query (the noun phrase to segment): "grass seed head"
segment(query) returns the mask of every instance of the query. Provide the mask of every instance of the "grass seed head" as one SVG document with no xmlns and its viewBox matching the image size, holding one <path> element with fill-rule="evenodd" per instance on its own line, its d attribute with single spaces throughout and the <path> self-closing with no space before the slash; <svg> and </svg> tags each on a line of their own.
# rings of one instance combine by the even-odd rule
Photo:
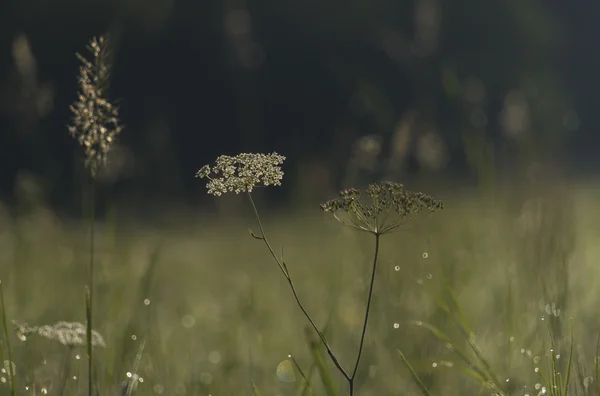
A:
<svg viewBox="0 0 600 396">
<path fill-rule="evenodd" d="M 119 109 L 107 99 L 107 93 L 109 82 L 111 65 L 109 61 L 108 41 L 103 37 L 91 39 L 87 49 L 92 54 L 92 61 L 79 54 L 77 56 L 81 63 L 78 79 L 79 89 L 78 98 L 70 107 L 72 114 L 72 125 L 68 126 L 69 133 L 77 140 L 84 150 L 86 158 L 86 165 L 90 170 L 92 177 L 95 177 L 99 167 L 106 164 L 108 154 L 117 136 L 123 128 L 119 123 Z"/>
</svg>

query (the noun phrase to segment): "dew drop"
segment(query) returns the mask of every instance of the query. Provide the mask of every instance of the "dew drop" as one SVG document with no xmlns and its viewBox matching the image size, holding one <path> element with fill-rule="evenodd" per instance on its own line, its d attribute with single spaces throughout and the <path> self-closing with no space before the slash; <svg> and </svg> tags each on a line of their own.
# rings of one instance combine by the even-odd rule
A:
<svg viewBox="0 0 600 396">
<path fill-rule="evenodd" d="M 400 327 L 399 323 L 394 323 L 393 325 L 394 329 L 398 329 Z"/>
<path fill-rule="evenodd" d="M 81 357 L 78 353 L 76 356 L 75 354 L 75 359 L 77 360 L 81 359 Z"/>
<path fill-rule="evenodd" d="M 287 383 L 296 381 L 294 370 L 291 360 L 284 360 L 277 366 L 276 373 L 277 377 L 281 382 L 285 382 Z"/>
<path fill-rule="evenodd" d="M 427 274 L 427 279 L 430 280 L 433 278 L 433 275 L 430 273 Z"/>
<path fill-rule="evenodd" d="M 136 339 L 137 341 L 137 337 L 134 333 L 132 336 L 131 334 L 131 339 L 135 341 Z"/>
<path fill-rule="evenodd" d="M 422 255 L 423 258 L 426 259 L 428 258 L 428 253 L 426 252 L 425 251 Z"/>
<path fill-rule="evenodd" d="M 433 368 L 435 368 L 439 365 L 435 362 L 433 362 L 432 365 Z"/>
<path fill-rule="evenodd" d="M 395 271 L 400 271 L 400 266 L 396 265 L 394 268 Z"/>
<path fill-rule="evenodd" d="M 45 388 L 41 388 L 41 390 L 40 390 L 42 394 L 47 394 L 48 392 L 47 388 L 43 387 Z"/>
<path fill-rule="evenodd" d="M 144 301 L 144 305 L 148 306 L 149 304 L 150 306 L 150 299 L 146 298 Z"/>
</svg>

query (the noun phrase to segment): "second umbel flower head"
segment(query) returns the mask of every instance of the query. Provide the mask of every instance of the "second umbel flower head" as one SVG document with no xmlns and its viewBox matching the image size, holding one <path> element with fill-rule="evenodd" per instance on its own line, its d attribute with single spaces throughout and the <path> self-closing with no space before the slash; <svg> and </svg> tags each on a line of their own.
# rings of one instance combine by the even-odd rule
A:
<svg viewBox="0 0 600 396">
<path fill-rule="evenodd" d="M 394 232 L 411 220 L 415 216 L 423 211 L 432 212 L 443 209 L 443 203 L 423 193 L 405 190 L 402 184 L 387 181 L 380 183 L 369 185 L 365 192 L 369 202 L 362 202 L 361 193 L 358 189 L 352 188 L 341 191 L 337 198 L 328 201 L 320 206 L 324 212 L 332 213 L 337 220 L 344 225 L 354 230 L 372 233 L 378 235 Z"/>
</svg>

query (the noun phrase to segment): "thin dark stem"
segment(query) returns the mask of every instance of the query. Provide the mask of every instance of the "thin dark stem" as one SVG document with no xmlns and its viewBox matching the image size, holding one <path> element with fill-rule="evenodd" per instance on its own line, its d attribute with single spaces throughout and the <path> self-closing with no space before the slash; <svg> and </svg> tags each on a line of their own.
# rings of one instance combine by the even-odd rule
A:
<svg viewBox="0 0 600 396">
<path fill-rule="evenodd" d="M 88 362 L 88 396 L 93 396 L 93 358 L 92 335 L 92 325 L 94 278 L 94 245 L 95 223 L 95 181 L 93 177 L 91 181 L 90 198 L 90 260 L 88 285 L 89 289 L 87 313 L 87 327 L 86 331 Z"/>
<path fill-rule="evenodd" d="M 67 386 L 68 379 L 70 372 L 72 353 L 72 347 L 67 347 L 67 350 L 66 357 L 63 363 L 63 370 L 62 374 L 63 374 L 62 382 L 60 390 L 60 396 L 63 396 L 65 390 Z"/>
<path fill-rule="evenodd" d="M 297 304 L 313 328 L 319 336 L 322 343 L 325 347 L 332 361 L 336 367 L 342 374 L 347 381 L 351 383 L 351 378 L 345 370 L 333 352 L 323 333 L 319 329 L 301 302 L 286 265 L 284 261 L 277 256 L 267 239 L 264 230 L 259 214 L 250 192 L 248 196 L 254 211 L 255 216 L 257 220 L 261 235 L 255 237 L 263 241 L 286 278 L 289 284 Z"/>
<path fill-rule="evenodd" d="M 7 348 L 8 356 L 8 373 L 10 377 L 11 392 L 12 396 L 17 396 L 16 385 L 16 378 L 15 367 L 13 361 L 10 342 L 8 328 L 7 323 L 6 306 L 5 304 L 3 286 L 0 281 L 0 305 L 2 309 L 2 325 Z"/>
<path fill-rule="evenodd" d="M 381 234 L 377 233 L 375 235 L 375 248 L 372 271 L 371 277 L 368 297 L 366 310 L 365 315 L 358 353 L 354 368 L 350 380 L 351 385 L 350 388 L 350 395 L 353 396 L 353 386 L 355 377 L 360 363 L 368 322 L 370 311 L 375 280 L 378 257 L 379 252 L 380 238 Z"/>
</svg>

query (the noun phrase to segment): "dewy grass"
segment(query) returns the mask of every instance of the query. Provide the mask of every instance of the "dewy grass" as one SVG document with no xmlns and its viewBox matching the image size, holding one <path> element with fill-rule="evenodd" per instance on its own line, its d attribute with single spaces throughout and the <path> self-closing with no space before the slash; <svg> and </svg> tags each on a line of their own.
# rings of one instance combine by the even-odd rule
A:
<svg viewBox="0 0 600 396">
<path fill-rule="evenodd" d="M 400 230 L 403 225 L 412 220 L 414 216 L 425 210 L 432 212 L 443 208 L 442 202 L 424 194 L 405 190 L 401 184 L 386 182 L 370 185 L 365 192 L 371 202 L 366 204 L 361 201 L 361 192 L 354 188 L 342 191 L 338 197 L 321 205 L 322 210 L 332 214 L 340 223 L 353 230 L 369 233 L 374 237 L 374 250 L 372 268 L 368 294 L 357 355 L 351 372 L 345 369 L 332 349 L 324 334 L 318 327 L 303 305 L 297 292 L 288 266 L 283 257 L 276 254 L 267 238 L 259 213 L 251 193 L 255 187 L 274 185 L 280 185 L 284 175 L 280 166 L 286 158 L 276 153 L 268 154 L 241 154 L 233 157 L 227 156 L 219 156 L 214 165 L 204 165 L 195 176 L 208 179 L 208 193 L 218 197 L 227 192 L 246 192 L 259 226 L 259 234 L 252 233 L 253 237 L 263 242 L 288 282 L 297 304 L 319 337 L 321 342 L 325 347 L 333 363 L 348 383 L 350 396 L 355 395 L 355 381 L 362 355 L 371 306 L 380 248 L 380 237 Z"/>
<path fill-rule="evenodd" d="M 6 345 L 8 356 L 8 372 L 10 379 L 11 390 L 12 396 L 16 396 L 16 374 L 14 368 L 14 364 L 12 356 L 12 351 L 8 331 L 6 312 L 4 297 L 4 292 L 2 283 L 0 280 L 0 306 L 2 310 L 2 324 Z"/>
<path fill-rule="evenodd" d="M 110 55 L 108 41 L 103 37 L 91 39 L 88 49 L 92 56 L 92 62 L 78 53 L 77 56 L 81 63 L 78 81 L 80 89 L 77 100 L 70 108 L 73 115 L 72 124 L 68 128 L 70 133 L 79 143 L 83 148 L 86 158 L 86 165 L 89 169 L 91 178 L 90 211 L 90 255 L 89 274 L 86 297 L 87 343 L 88 367 L 88 392 L 89 396 L 93 395 L 93 339 L 92 335 L 94 292 L 94 239 L 95 217 L 95 181 L 99 168 L 106 164 L 109 152 L 117 135 L 124 129 L 119 123 L 119 110 L 108 99 L 107 94 L 110 78 L 111 63 L 109 61 Z"/>
</svg>

